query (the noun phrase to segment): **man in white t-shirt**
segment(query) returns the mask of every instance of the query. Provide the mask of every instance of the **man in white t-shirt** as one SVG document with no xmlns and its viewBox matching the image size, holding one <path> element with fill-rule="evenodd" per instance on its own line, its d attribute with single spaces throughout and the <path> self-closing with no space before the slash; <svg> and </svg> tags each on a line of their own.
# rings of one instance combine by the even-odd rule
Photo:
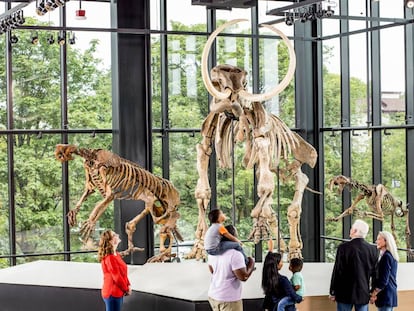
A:
<svg viewBox="0 0 414 311">
<path fill-rule="evenodd" d="M 209 269 L 212 274 L 211 282 L 208 293 L 209 301 L 213 311 L 225 310 L 228 311 L 243 311 L 242 296 L 242 283 L 248 279 L 254 270 L 254 259 L 249 256 L 247 268 L 242 253 L 234 249 L 230 249 L 219 255 L 208 255 L 208 261 Z M 237 232 L 234 226 L 230 225 L 225 227 L 230 233 L 237 237 Z"/>
</svg>

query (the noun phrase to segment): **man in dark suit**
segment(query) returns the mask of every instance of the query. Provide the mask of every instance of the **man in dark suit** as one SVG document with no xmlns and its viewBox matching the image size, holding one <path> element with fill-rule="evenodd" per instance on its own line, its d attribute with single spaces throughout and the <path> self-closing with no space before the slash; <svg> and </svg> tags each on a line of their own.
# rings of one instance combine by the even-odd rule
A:
<svg viewBox="0 0 414 311">
<path fill-rule="evenodd" d="M 354 306 L 356 311 L 368 311 L 368 305 L 370 298 L 370 281 L 375 272 L 375 268 L 378 257 L 378 253 L 376 247 L 365 241 L 369 228 L 368 224 L 361 220 L 356 220 L 350 230 L 350 234 L 351 240 L 343 243 L 338 247 L 334 266 L 331 279 L 330 290 L 330 299 L 337 302 L 337 311 L 351 311 Z"/>
</svg>

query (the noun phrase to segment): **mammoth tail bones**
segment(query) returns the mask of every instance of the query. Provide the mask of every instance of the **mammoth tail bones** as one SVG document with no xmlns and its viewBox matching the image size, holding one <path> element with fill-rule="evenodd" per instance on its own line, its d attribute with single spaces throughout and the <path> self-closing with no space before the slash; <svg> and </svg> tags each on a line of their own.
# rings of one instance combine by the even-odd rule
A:
<svg viewBox="0 0 414 311">
<path fill-rule="evenodd" d="M 171 254 L 172 242 L 175 236 L 181 242 L 183 239 L 176 225 L 176 223 L 180 216 L 177 209 L 180 202 L 180 197 L 177 190 L 170 181 L 154 175 L 137 164 L 121 157 L 109 151 L 101 149 L 95 149 L 79 148 L 74 145 L 58 144 L 55 150 L 55 156 L 61 163 L 73 160 L 73 155 L 77 155 L 83 158 L 83 162 L 86 180 L 83 194 L 77 203 L 74 209 L 70 210 L 67 216 L 69 225 L 74 226 L 77 222 L 76 216 L 80 210 L 82 204 L 88 196 L 97 191 L 102 195 L 103 200 L 97 203 L 87 219 L 81 226 L 81 233 L 84 243 L 88 241 L 95 228 L 96 223 L 110 203 L 115 199 L 124 200 L 142 200 L 145 204 L 144 210 L 126 224 L 125 228 L 128 239 L 128 248 L 120 253 L 124 256 L 143 249 L 134 246 L 133 237 L 137 224 L 149 213 L 155 224 L 161 225 L 160 234 L 160 250 L 159 254 L 150 258 L 147 262 L 159 262 L 168 261 L 176 254 Z M 165 248 L 165 242 L 169 238 L 169 245 Z"/>
<path fill-rule="evenodd" d="M 285 77 L 267 93 L 259 94 L 251 94 L 246 89 L 246 80 L 247 72 L 240 68 L 229 65 L 219 65 L 211 69 L 211 79 L 208 73 L 207 64 L 208 54 L 215 39 L 225 28 L 246 20 L 238 19 L 226 23 L 219 27 L 211 34 L 206 43 L 202 54 L 201 69 L 204 85 L 213 98 L 210 105 L 210 111 L 203 123 L 201 129 L 202 141 L 196 146 L 198 179 L 195 191 L 195 195 L 199 212 L 195 243 L 187 258 L 205 258 L 204 243 L 204 236 L 207 229 L 206 214 L 211 197 L 211 190 L 208 178 L 208 165 L 214 147 L 220 167 L 225 168 L 231 167 L 231 156 L 233 143 L 245 143 L 243 166 L 250 170 L 256 165 L 258 202 L 251 212 L 253 220 L 253 228 L 249 236 L 256 244 L 261 240 L 268 240 L 277 239 L 280 243 L 279 248 L 285 252 L 285 244 L 279 235 L 278 220 L 272 207 L 275 184 L 275 172 L 281 159 L 288 161 L 289 155 L 293 156 L 293 162 L 285 166 L 288 171 L 287 175 L 295 180 L 295 194 L 287 212 L 290 238 L 288 247 L 289 251 L 289 258 L 302 257 L 301 250 L 303 246 L 300 231 L 300 223 L 302 199 L 309 180 L 300 167 L 305 163 L 312 168 L 316 165 L 317 151 L 300 136 L 291 130 L 281 119 L 265 110 L 262 102 L 271 99 L 280 93 L 288 86 L 294 75 L 296 64 L 296 60 L 294 48 L 288 39 L 282 32 L 270 25 L 262 25 L 280 36 L 288 48 L 289 56 L 289 66 Z M 272 249 L 273 241 L 268 245 Z"/>
</svg>

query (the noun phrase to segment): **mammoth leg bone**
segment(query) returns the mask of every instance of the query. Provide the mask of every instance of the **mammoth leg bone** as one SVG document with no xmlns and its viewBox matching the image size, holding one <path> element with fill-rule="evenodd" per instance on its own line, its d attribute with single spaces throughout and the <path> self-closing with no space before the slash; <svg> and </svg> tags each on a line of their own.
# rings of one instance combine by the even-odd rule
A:
<svg viewBox="0 0 414 311">
<path fill-rule="evenodd" d="M 211 197 L 211 189 L 209 184 L 208 175 L 208 168 L 211 151 L 210 143 L 208 141 L 209 139 L 204 138 L 202 144 L 198 144 L 196 148 L 197 150 L 197 168 L 199 177 L 195 191 L 195 196 L 197 203 L 199 213 L 198 214 L 198 220 L 197 227 L 195 235 L 195 242 L 193 247 L 190 253 L 186 255 L 186 258 L 191 259 L 189 258 L 204 259 L 207 257 L 204 248 L 204 243 L 203 239 L 208 227 L 205 219 L 206 217 L 206 211 L 208 207 Z"/>
<path fill-rule="evenodd" d="M 298 161 L 296 159 L 290 167 L 291 172 L 295 179 L 295 191 L 294 196 L 292 202 L 288 208 L 287 212 L 289 227 L 290 239 L 288 249 L 289 247 L 289 259 L 296 258 L 302 258 L 301 251 L 303 247 L 300 231 L 300 221 L 302 209 L 301 207 L 304 191 L 310 179 L 302 172 L 301 167 L 302 164 Z"/>
<path fill-rule="evenodd" d="M 268 138 L 260 137 L 255 139 L 255 146 L 258 156 L 258 167 L 257 174 L 258 176 L 257 191 L 259 199 L 250 216 L 253 218 L 253 229 L 249 235 L 249 239 L 253 239 L 256 244 L 262 239 L 269 239 L 268 245 L 270 251 L 273 249 L 273 238 L 277 238 L 278 224 L 272 206 L 273 200 L 272 196 L 275 185 L 274 180 L 274 176 L 270 169 L 270 158 L 268 150 L 270 143 Z M 280 244 L 280 246 L 284 245 L 284 241 L 279 236 Z"/>
</svg>

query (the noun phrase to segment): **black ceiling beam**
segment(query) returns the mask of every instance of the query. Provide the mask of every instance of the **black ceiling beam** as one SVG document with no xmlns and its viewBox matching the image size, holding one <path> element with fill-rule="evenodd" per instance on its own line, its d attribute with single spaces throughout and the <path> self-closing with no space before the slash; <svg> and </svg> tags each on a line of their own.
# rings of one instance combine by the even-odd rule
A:
<svg viewBox="0 0 414 311">
<path fill-rule="evenodd" d="M 302 7 L 307 6 L 309 6 L 313 4 L 322 2 L 324 0 L 307 0 L 303 1 L 297 2 L 294 4 L 278 8 L 272 9 L 265 13 L 268 15 L 277 15 L 275 16 L 281 15 L 279 14 L 293 9 Z"/>
<path fill-rule="evenodd" d="M 230 10 L 233 8 L 249 8 L 256 7 L 257 5 L 257 1 L 259 0 L 192 0 L 192 5 L 201 5 L 211 9 L 225 9 Z"/>
</svg>

